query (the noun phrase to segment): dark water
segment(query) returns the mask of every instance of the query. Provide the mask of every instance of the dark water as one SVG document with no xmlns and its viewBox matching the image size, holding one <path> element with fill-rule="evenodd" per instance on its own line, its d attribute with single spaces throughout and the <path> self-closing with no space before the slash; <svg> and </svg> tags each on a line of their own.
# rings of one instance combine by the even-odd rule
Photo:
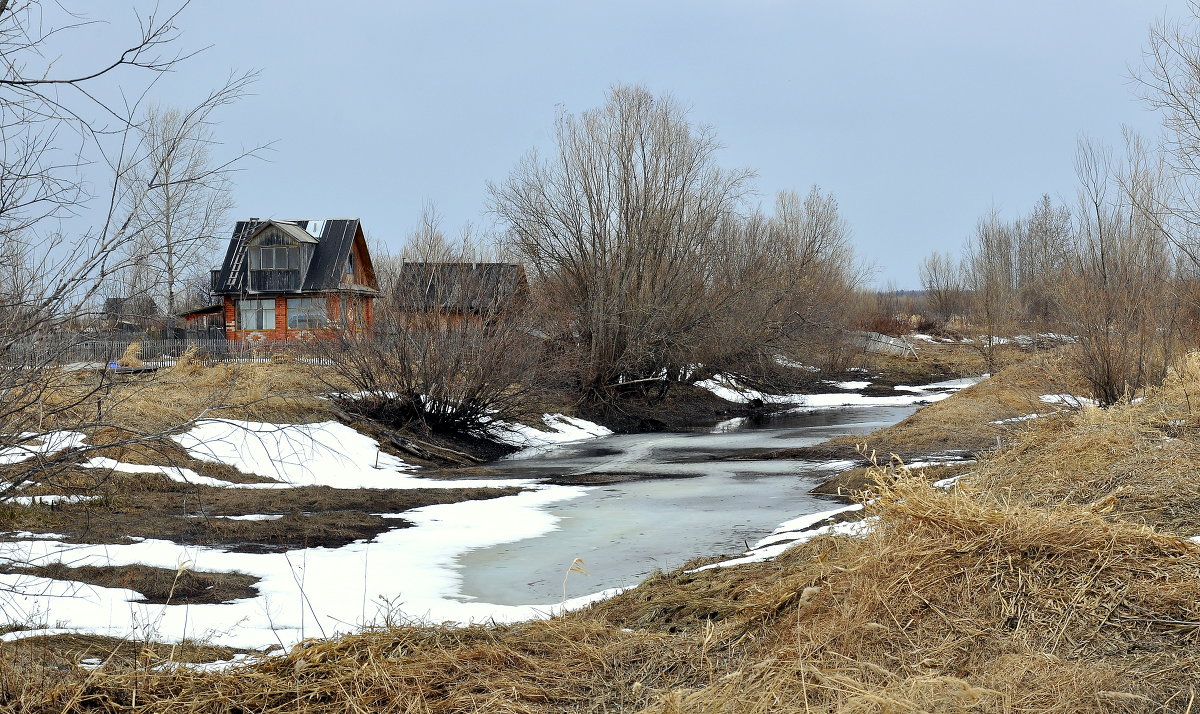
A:
<svg viewBox="0 0 1200 714">
<path fill-rule="evenodd" d="M 498 604 L 554 603 L 564 599 L 563 581 L 575 558 L 582 558 L 588 574 L 571 573 L 567 579 L 566 596 L 573 597 L 613 587 L 634 585 L 656 570 L 670 570 L 697 556 L 738 553 L 788 519 L 837 507 L 837 502 L 807 494 L 809 488 L 846 465 L 788 460 L 764 461 L 728 460 L 737 453 L 812 445 L 842 434 L 866 433 L 898 421 L 916 411 L 916 406 L 830 409 L 780 416 L 760 424 L 738 423 L 721 425 L 722 431 L 620 435 L 564 446 L 543 454 L 513 458 L 492 465 L 518 476 L 638 474 L 639 479 L 590 488 L 584 496 L 552 505 L 548 511 L 559 518 L 558 529 L 543 536 L 469 552 L 460 557 L 464 596 Z"/>
</svg>

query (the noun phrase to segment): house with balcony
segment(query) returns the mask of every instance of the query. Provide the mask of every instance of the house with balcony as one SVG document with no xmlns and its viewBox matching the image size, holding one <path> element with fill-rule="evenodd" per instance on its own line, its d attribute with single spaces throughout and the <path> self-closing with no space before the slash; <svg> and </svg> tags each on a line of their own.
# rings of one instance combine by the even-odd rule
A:
<svg viewBox="0 0 1200 714">
<path fill-rule="evenodd" d="M 280 220 L 254 218 L 236 223 L 222 266 L 212 272 L 212 292 L 221 302 L 227 339 L 272 340 L 305 339 L 332 334 L 337 330 L 369 330 L 373 322 L 372 302 L 379 294 L 378 284 L 359 219 Z"/>
</svg>

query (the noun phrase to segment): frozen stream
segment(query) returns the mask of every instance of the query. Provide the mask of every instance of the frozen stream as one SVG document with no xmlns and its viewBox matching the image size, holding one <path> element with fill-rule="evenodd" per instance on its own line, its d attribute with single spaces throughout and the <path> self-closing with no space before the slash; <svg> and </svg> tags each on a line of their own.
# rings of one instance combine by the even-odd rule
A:
<svg viewBox="0 0 1200 714">
<path fill-rule="evenodd" d="M 843 434 L 866 433 L 901 420 L 916 411 L 916 406 L 829 409 L 782 415 L 756 426 L 737 422 L 719 426 L 720 431 L 612 436 L 561 447 L 548 453 L 511 459 L 493 464 L 514 476 L 583 475 L 640 475 L 634 479 L 590 488 L 584 496 L 548 505 L 547 512 L 561 519 L 556 530 L 541 536 L 467 552 L 459 557 L 462 579 L 461 593 L 468 598 L 499 604 L 563 601 L 563 579 L 575 558 L 583 558 L 588 575 L 573 573 L 567 578 L 567 598 L 608 588 L 634 585 L 656 570 L 670 570 L 697 556 L 738 553 L 788 519 L 837 507 L 836 502 L 807 494 L 814 485 L 846 464 L 789 460 L 736 462 L 727 457 L 749 450 L 757 451 L 812 445 Z"/>
</svg>

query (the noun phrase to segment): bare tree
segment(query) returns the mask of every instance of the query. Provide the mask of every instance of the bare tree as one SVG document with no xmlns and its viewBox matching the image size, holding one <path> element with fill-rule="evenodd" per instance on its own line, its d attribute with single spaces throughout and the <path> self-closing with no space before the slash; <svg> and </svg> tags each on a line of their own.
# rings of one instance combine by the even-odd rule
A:
<svg viewBox="0 0 1200 714">
<path fill-rule="evenodd" d="M 1136 77 L 1143 99 L 1153 108 L 1159 111 L 1166 129 L 1165 154 L 1169 171 L 1164 173 L 1163 189 L 1151 197 L 1160 202 L 1140 209 L 1149 217 L 1155 217 L 1166 230 L 1168 238 L 1196 265 L 1200 265 L 1200 3 L 1188 0 L 1189 15 L 1183 20 L 1162 19 L 1151 27 L 1142 71 Z"/>
<path fill-rule="evenodd" d="M 692 360 L 697 330 L 706 326 L 720 307 L 705 299 L 707 282 L 728 254 L 719 249 L 724 223 L 738 208 L 750 177 L 750 171 L 722 171 L 712 160 L 717 146 L 710 130 L 690 123 L 682 106 L 669 97 L 656 97 L 641 87 L 618 86 L 610 90 L 604 107 L 577 115 L 561 114 L 556 125 L 556 154 L 545 160 L 535 152 L 523 160 L 504 183 L 491 186 L 493 209 L 510 228 L 514 250 L 530 267 L 533 279 L 561 305 L 566 322 L 560 329 L 578 348 L 579 379 L 585 394 L 602 399 L 618 384 L 682 372 Z"/>
<path fill-rule="evenodd" d="M 46 448 L 63 431 L 87 434 L 111 424 L 105 377 L 81 379 L 60 369 L 73 338 L 66 330 L 91 308 L 111 278 L 146 257 L 128 248 L 144 238 L 149 229 L 135 218 L 152 187 L 131 180 L 153 158 L 150 144 L 139 141 L 140 102 L 151 85 L 187 55 L 176 50 L 178 10 L 133 17 L 130 44 L 108 56 L 62 58 L 50 47 L 70 51 L 70 33 L 83 32 L 90 22 L 53 4 L 0 2 L 0 137 L 6 149 L 0 159 L 0 325 L 0 444 L 9 462 L 20 461 L 0 476 L 0 498 L 10 495 L 30 480 L 40 480 L 69 466 L 99 444 L 79 442 L 65 449 Z M 200 116 L 240 93 L 245 78 L 233 78 L 225 87 L 202 101 L 194 113 Z M 116 444 L 154 440 L 160 435 L 125 429 Z M 88 66 L 72 74 L 59 74 L 58 66 Z M 180 186 L 193 178 L 180 175 L 174 183 Z"/>
<path fill-rule="evenodd" d="M 228 170 L 233 163 L 253 154 L 257 149 L 220 160 L 211 152 L 216 143 L 212 130 L 213 113 L 219 108 L 236 100 L 244 91 L 251 78 L 245 76 L 236 79 L 190 110 L 150 108 L 138 126 L 138 138 L 144 150 L 144 157 L 132 166 L 124 177 L 129 184 L 125 192 L 128 211 L 138 238 L 126 248 L 132 260 L 144 264 L 143 285 L 132 284 L 126 294 L 146 292 L 162 304 L 169 316 L 187 307 L 185 285 L 200 276 L 205 276 L 230 204 Z"/>
<path fill-rule="evenodd" d="M 919 267 L 919 275 L 930 309 L 943 320 L 948 320 L 957 315 L 961 316 L 966 309 L 966 295 L 960 266 L 951 254 L 935 252 L 924 258 Z"/>
<path fill-rule="evenodd" d="M 1012 336 L 1020 314 L 1018 297 L 1019 291 L 1015 266 L 1015 231 L 1012 225 L 1002 220 L 994 209 L 988 216 L 979 220 L 974 234 L 967 244 L 965 256 L 963 260 L 966 284 L 972 295 L 972 322 L 976 327 L 977 334 L 973 343 L 985 358 L 989 371 L 995 371 L 997 346 L 1008 336 Z"/>
<path fill-rule="evenodd" d="M 1178 276 L 1176 254 L 1159 217 L 1143 209 L 1161 203 L 1164 189 L 1161 164 L 1136 137 L 1128 137 L 1128 158 L 1118 165 L 1110 150 L 1083 140 L 1080 145 L 1075 166 L 1081 182 L 1079 217 L 1069 270 L 1061 281 L 1059 303 L 1080 344 L 1080 367 L 1091 384 L 1095 398 L 1106 404 L 1129 397 L 1145 386 L 1161 380 L 1180 346 L 1181 306 L 1177 298 Z"/>
<path fill-rule="evenodd" d="M 723 311 L 716 325 L 703 336 L 705 344 L 701 360 L 713 369 L 736 373 L 746 382 L 767 381 L 761 385 L 770 388 L 769 378 L 779 372 L 777 355 L 789 354 L 820 362 L 842 353 L 836 347 L 842 342 L 851 312 L 844 308 L 865 277 L 865 271 L 856 261 L 850 245 L 850 229 L 840 215 L 836 199 L 814 185 L 804 198 L 789 190 L 778 194 L 772 214 L 755 213 L 744 219 L 735 217 L 725 222 L 724 232 L 730 236 L 720 247 L 721 259 L 714 274 L 719 277 L 706 297 Z"/>
</svg>

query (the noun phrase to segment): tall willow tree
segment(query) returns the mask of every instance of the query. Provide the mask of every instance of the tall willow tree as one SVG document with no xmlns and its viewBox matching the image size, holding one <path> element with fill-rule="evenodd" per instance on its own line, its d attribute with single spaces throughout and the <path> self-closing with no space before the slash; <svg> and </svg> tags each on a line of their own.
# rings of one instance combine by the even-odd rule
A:
<svg viewBox="0 0 1200 714">
<path fill-rule="evenodd" d="M 717 279 L 727 258 L 726 231 L 747 192 L 751 171 L 723 171 L 713 161 L 717 144 L 710 129 L 690 123 L 683 107 L 668 96 L 655 96 L 641 87 L 619 86 L 610 90 L 604 107 L 576 115 L 562 114 L 556 124 L 554 156 L 528 155 L 502 184 L 491 186 L 494 211 L 509 225 L 513 249 L 526 263 L 551 304 L 559 308 L 565 337 L 576 349 L 578 375 L 585 393 L 602 398 L 616 384 L 686 372 L 704 333 L 719 319 L 731 296 L 728 283 Z"/>
</svg>

